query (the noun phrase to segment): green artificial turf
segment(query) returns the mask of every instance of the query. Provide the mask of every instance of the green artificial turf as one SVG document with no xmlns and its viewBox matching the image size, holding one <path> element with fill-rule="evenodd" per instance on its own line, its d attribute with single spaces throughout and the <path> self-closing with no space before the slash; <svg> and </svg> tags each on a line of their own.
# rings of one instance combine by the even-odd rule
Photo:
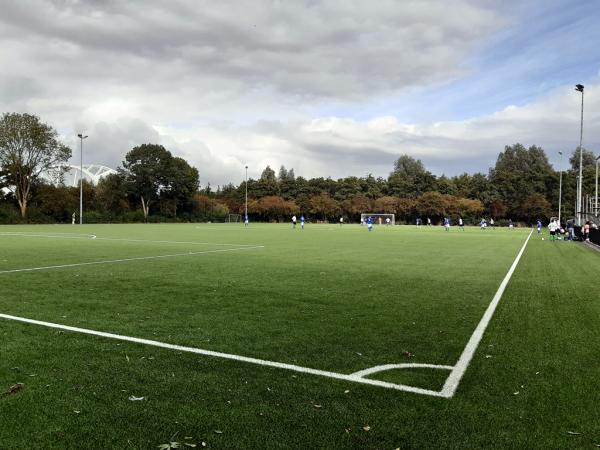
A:
<svg viewBox="0 0 600 450">
<path fill-rule="evenodd" d="M 517 448 L 591 448 L 600 443 L 600 420 L 597 413 L 600 342 L 596 331 L 600 316 L 598 288 L 600 254 L 578 243 L 543 241 L 534 234 L 454 398 L 437 398 L 278 369 L 95 337 L 0 319 L 0 393 L 19 382 L 25 385 L 17 394 L 0 395 L 0 448 L 155 448 L 171 440 L 211 448 Z M 304 231 L 287 225 L 180 225 L 7 226 L 0 228 L 0 313 L 347 374 L 378 365 L 400 363 L 455 364 L 530 230 L 452 230 L 448 234 L 438 227 L 376 227 L 372 234 L 360 226 L 308 225 Z M 440 391 L 449 371 L 426 369 L 382 371 L 371 378 Z M 159 256 L 179 256 L 18 272 L 9 270 Z M 141 401 L 128 401 L 129 396 L 146 397 Z"/>
</svg>

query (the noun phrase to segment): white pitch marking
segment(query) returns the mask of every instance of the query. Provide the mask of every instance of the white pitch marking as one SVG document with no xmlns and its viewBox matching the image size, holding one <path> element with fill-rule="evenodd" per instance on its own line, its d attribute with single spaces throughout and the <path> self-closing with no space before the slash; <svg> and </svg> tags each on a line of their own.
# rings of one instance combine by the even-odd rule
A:
<svg viewBox="0 0 600 450">
<path fill-rule="evenodd" d="M 450 398 L 454 395 L 463 376 L 476 350 L 503 294 L 521 258 L 533 232 L 533 229 L 528 236 L 507 273 L 488 307 L 464 349 L 457 363 L 448 377 L 443 387 L 441 392 L 444 397 Z"/>
<path fill-rule="evenodd" d="M 184 256 L 188 256 L 211 253 L 227 252 L 243 250 L 249 250 L 253 249 L 264 248 L 264 246 L 255 246 L 253 247 L 241 247 L 229 249 L 223 249 L 194 252 L 182 253 L 163 255 L 138 257 L 112 260 L 106 260 L 57 265 L 29 268 L 15 269 L 0 271 L 0 274 L 24 272 L 29 272 L 45 270 L 75 267 L 82 266 L 95 265 L 126 262 L 177 257 Z"/>
<path fill-rule="evenodd" d="M 219 243 L 188 241 L 149 240 L 139 239 L 113 238 L 109 238 L 97 237 L 97 235 L 91 234 L 75 234 L 69 235 L 69 233 L 53 234 L 32 234 L 17 232 L 0 232 L 0 237 L 5 236 L 32 237 L 54 238 L 73 239 L 93 239 L 109 241 L 120 241 L 125 242 L 146 243 L 173 244 L 202 245 L 224 246 L 243 247 L 255 247 L 255 244 L 241 244 Z"/>
<path fill-rule="evenodd" d="M 454 369 L 454 366 L 442 365 L 429 364 L 415 363 L 402 363 L 400 364 L 388 364 L 384 365 L 376 366 L 352 373 L 351 375 L 362 378 L 379 372 L 395 369 L 427 368 L 432 369 L 450 370 Z"/>
<path fill-rule="evenodd" d="M 446 397 L 441 392 L 404 385 L 381 381 L 363 378 L 354 374 L 345 374 L 309 368 L 301 366 L 226 353 L 191 347 L 170 344 L 152 340 L 126 336 L 76 327 L 41 321 L 21 317 L 4 314 L 0 314 L 0 318 L 52 328 L 79 333 L 130 342 L 184 352 L 198 354 L 276 368 L 352 382 L 391 389 L 438 397 Z"/>
</svg>

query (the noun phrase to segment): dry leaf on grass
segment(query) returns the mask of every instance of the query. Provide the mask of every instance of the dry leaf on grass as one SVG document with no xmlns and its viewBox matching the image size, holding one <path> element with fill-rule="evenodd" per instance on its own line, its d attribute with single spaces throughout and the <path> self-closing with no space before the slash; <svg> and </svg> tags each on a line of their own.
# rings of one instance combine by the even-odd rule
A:
<svg viewBox="0 0 600 450">
<path fill-rule="evenodd" d="M 580 435 L 583 433 L 571 431 L 567 431 L 567 434 L 572 435 Z"/>
<path fill-rule="evenodd" d="M 371 427 L 367 425 L 363 427 L 363 430 L 366 431 L 370 431 Z"/>
<path fill-rule="evenodd" d="M 9 388 L 8 390 L 3 393 L 6 395 L 14 395 L 18 393 L 24 389 L 24 384 L 22 383 L 17 383 Z"/>
</svg>

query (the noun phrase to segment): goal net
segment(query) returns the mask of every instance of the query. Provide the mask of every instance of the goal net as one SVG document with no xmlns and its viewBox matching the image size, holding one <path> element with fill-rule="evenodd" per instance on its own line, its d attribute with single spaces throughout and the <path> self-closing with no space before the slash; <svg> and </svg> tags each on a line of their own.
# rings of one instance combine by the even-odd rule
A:
<svg viewBox="0 0 600 450">
<path fill-rule="evenodd" d="M 240 223 L 241 221 L 241 214 L 229 214 L 228 217 L 228 223 Z"/>
<path fill-rule="evenodd" d="M 361 213 L 361 224 L 366 223 L 370 216 L 374 225 L 395 225 L 395 214 L 375 213 Z"/>
</svg>

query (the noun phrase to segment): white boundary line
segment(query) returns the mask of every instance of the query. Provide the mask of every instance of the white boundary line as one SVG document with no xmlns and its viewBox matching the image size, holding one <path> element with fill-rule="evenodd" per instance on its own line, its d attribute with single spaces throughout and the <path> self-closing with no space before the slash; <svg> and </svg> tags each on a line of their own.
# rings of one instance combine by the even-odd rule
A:
<svg viewBox="0 0 600 450">
<path fill-rule="evenodd" d="M 34 237 L 51 238 L 74 239 L 89 239 L 109 241 L 116 241 L 127 242 L 144 243 L 173 244 L 209 245 L 218 246 L 245 247 L 254 247 L 254 244 L 241 244 L 219 243 L 188 241 L 149 240 L 137 239 L 113 238 L 97 237 L 97 235 L 91 234 L 74 234 L 70 236 L 66 233 L 50 234 L 29 234 L 25 232 L 0 232 L 0 237 L 4 236 L 21 237 Z"/>
<path fill-rule="evenodd" d="M 523 245 L 500 285 L 496 293 L 464 349 L 459 359 L 446 381 L 441 391 L 442 396 L 449 398 L 453 397 L 463 376 L 466 371 L 473 356 L 493 315 L 500 300 L 523 254 L 533 232 L 533 229 L 529 234 Z"/>
<path fill-rule="evenodd" d="M 103 332 L 36 320 L 15 316 L 0 313 L 0 318 L 15 321 L 84 334 L 97 336 L 167 349 L 209 356 L 282 369 L 357 383 L 375 386 L 402 391 L 439 397 L 443 397 L 441 392 L 409 386 L 364 378 L 356 374 L 345 374 L 309 368 L 296 365 L 248 357 L 191 347 L 170 344 L 157 341 Z"/>
<path fill-rule="evenodd" d="M 0 318 L 15 321 L 85 334 L 179 351 L 204 355 L 282 369 L 357 383 L 431 396 L 446 398 L 453 397 L 463 376 L 466 371 L 501 298 L 523 254 L 533 232 L 531 231 L 520 250 L 467 344 L 455 366 L 413 363 L 380 365 L 355 372 L 351 374 L 345 374 L 309 368 L 296 365 L 260 359 L 196 348 L 176 345 L 150 340 L 41 321 L 15 316 L 0 313 Z M 419 388 L 411 386 L 370 379 L 365 377 L 385 370 L 407 368 L 424 368 L 452 370 L 441 391 Z M 262 246 L 232 249 L 218 250 L 152 257 L 132 258 L 124 260 L 105 261 L 30 269 L 19 269 L 15 271 L 28 271 L 91 264 L 98 264 L 165 257 L 170 257 L 204 253 L 221 252 L 254 248 L 262 248 Z"/>
<path fill-rule="evenodd" d="M 248 246 L 236 248 L 212 250 L 162 255 L 137 257 L 121 259 L 93 261 L 88 262 L 67 264 L 47 266 L 30 268 L 14 269 L 0 271 L 0 274 L 27 272 L 40 271 L 45 270 L 66 268 L 84 266 L 105 264 L 126 262 L 168 258 L 197 255 L 201 254 L 227 252 L 263 248 L 265 246 L 255 246 L 251 247 Z"/>
</svg>

